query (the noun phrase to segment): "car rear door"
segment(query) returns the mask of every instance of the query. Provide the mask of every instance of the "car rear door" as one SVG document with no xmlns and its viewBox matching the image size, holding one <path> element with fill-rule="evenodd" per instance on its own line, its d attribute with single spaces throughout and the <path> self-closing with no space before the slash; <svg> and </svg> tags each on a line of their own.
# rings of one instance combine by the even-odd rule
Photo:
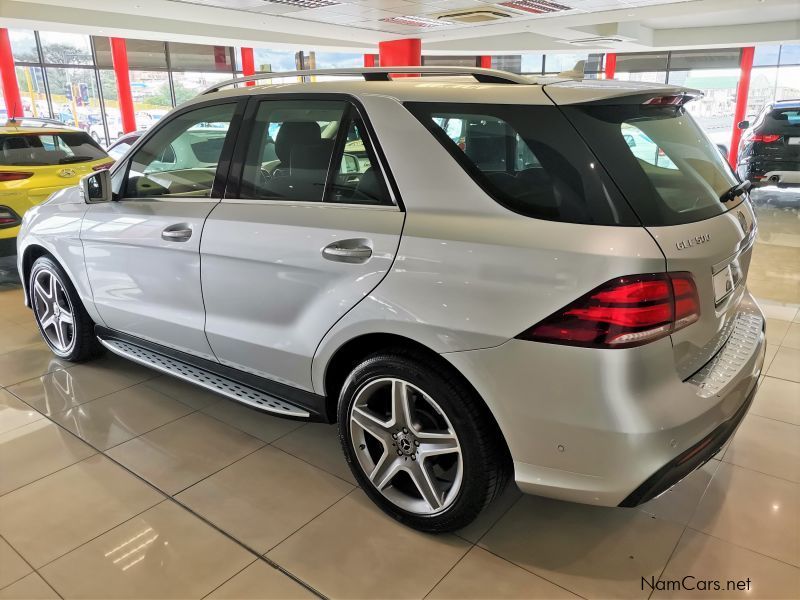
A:
<svg viewBox="0 0 800 600">
<path fill-rule="evenodd" d="M 229 99 L 193 105 L 175 114 L 154 129 L 130 157 L 113 172 L 112 179 L 116 201 L 90 205 L 85 217 L 81 234 L 87 270 L 97 309 L 108 327 L 208 359 L 215 359 L 204 333 L 205 316 L 200 281 L 200 245 L 203 225 L 208 215 L 221 198 L 244 99 Z"/>
<path fill-rule="evenodd" d="M 206 310 L 206 334 L 212 349 L 221 363 L 311 391 L 311 362 L 318 344 L 330 327 L 373 289 L 389 271 L 398 248 L 404 217 L 385 176 L 387 166 L 379 160 L 362 111 L 348 98 L 337 96 L 270 96 L 250 98 L 225 197 L 213 210 L 205 226 L 201 247 L 203 297 Z"/>
</svg>

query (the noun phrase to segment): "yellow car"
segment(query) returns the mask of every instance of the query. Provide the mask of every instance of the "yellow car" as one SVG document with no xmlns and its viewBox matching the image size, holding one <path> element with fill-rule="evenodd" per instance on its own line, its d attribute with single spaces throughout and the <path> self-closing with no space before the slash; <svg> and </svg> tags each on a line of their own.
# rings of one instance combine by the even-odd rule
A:
<svg viewBox="0 0 800 600">
<path fill-rule="evenodd" d="M 46 200 L 52 193 L 66 187 L 76 185 L 82 177 L 96 170 L 108 168 L 114 161 L 86 132 L 52 122 L 29 119 L 7 121 L 5 125 L 0 127 L 0 257 L 16 254 L 16 238 L 22 218 L 27 209 Z"/>
</svg>

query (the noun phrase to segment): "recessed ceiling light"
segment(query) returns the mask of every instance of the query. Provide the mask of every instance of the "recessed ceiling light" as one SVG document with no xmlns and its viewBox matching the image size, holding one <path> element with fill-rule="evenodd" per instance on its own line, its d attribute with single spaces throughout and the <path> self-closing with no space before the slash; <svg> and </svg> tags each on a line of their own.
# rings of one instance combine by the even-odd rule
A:
<svg viewBox="0 0 800 600">
<path fill-rule="evenodd" d="M 408 16 L 401 16 L 385 18 L 380 19 L 381 21 L 389 23 L 424 28 L 428 28 L 446 25 L 455 25 L 456 23 L 452 21 L 448 21 L 440 19 L 434 19 L 418 16 Z"/>
<path fill-rule="evenodd" d="M 334 0 L 266 0 L 267 3 L 270 3 L 294 6 L 307 9 L 311 9 L 332 6 L 341 4 L 341 2 Z"/>
<path fill-rule="evenodd" d="M 566 11 L 573 9 L 571 7 L 547 0 L 511 0 L 499 3 L 501 6 L 535 14 L 539 14 Z"/>
</svg>

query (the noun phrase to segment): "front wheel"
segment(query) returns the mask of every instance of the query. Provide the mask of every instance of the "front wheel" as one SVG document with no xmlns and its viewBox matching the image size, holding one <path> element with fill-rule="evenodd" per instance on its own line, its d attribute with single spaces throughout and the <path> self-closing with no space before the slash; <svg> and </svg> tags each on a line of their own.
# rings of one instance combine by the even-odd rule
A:
<svg viewBox="0 0 800 600">
<path fill-rule="evenodd" d="M 340 439 L 350 467 L 361 486 L 374 502 L 389 515 L 409 526 L 428 532 L 447 532 L 467 526 L 501 490 L 506 480 L 503 447 L 494 423 L 480 399 L 454 373 L 433 369 L 400 350 L 376 354 L 366 359 L 353 370 L 344 385 L 340 396 L 338 421 Z"/>
<path fill-rule="evenodd" d="M 101 352 L 102 348 L 94 334 L 94 324 L 84 308 L 77 293 L 63 268 L 48 256 L 42 256 L 35 261 L 31 270 L 29 285 L 31 304 L 38 327 L 45 341 L 56 356 L 74 362 L 84 361 Z"/>
</svg>

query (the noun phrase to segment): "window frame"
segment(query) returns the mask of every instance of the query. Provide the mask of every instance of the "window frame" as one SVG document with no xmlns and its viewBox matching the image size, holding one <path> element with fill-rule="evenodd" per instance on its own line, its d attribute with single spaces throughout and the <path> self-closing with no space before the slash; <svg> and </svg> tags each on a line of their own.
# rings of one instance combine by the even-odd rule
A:
<svg viewBox="0 0 800 600">
<path fill-rule="evenodd" d="M 131 154 L 122 161 L 118 161 L 110 170 L 111 179 L 121 170 L 125 171 L 119 182 L 119 189 L 112 191 L 112 201 L 136 201 L 147 200 L 170 201 L 202 201 L 207 202 L 214 201 L 218 202 L 223 199 L 230 171 L 233 153 L 242 122 L 243 115 L 246 104 L 246 98 L 238 97 L 222 98 L 192 103 L 169 113 L 154 126 L 148 129 L 128 150 Z M 221 106 L 228 104 L 235 105 L 231 121 L 219 159 L 211 191 L 211 196 L 207 198 L 161 196 L 135 197 L 127 196 L 123 193 L 127 188 L 131 163 L 136 153 L 166 126 L 174 120 L 196 110 L 214 106 Z"/>
<path fill-rule="evenodd" d="M 366 210 L 394 210 L 405 211 L 395 180 L 391 172 L 375 131 L 361 102 L 353 96 L 347 94 L 329 93 L 261 93 L 246 95 L 247 104 L 241 122 L 241 135 L 237 136 L 236 143 L 233 153 L 225 190 L 222 198 L 222 202 L 288 206 L 293 205 L 350 208 Z M 346 104 L 345 110 L 342 116 L 342 123 L 351 121 L 354 113 L 364 125 L 369 146 L 373 149 L 376 159 L 376 167 L 380 170 L 380 174 L 391 204 L 380 204 L 360 203 L 356 204 L 327 201 L 330 183 L 335 175 L 334 160 L 329 163 L 325 187 L 321 200 L 308 201 L 279 199 L 253 199 L 241 198 L 240 193 L 250 140 L 255 130 L 255 121 L 261 102 L 268 101 L 305 101 L 340 101 Z M 342 149 L 339 145 L 342 138 L 341 131 L 337 131 L 332 157 Z"/>
</svg>

